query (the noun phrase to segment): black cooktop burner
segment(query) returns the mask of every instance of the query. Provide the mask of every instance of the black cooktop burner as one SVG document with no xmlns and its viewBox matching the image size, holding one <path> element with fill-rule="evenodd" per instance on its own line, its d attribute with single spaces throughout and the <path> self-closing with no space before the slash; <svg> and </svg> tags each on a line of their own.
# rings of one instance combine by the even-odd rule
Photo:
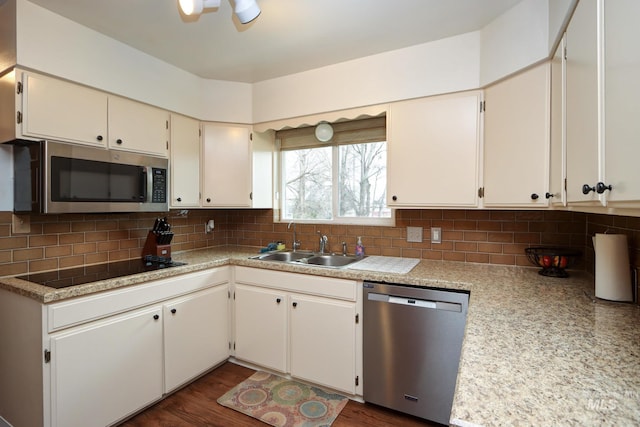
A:
<svg viewBox="0 0 640 427">
<path fill-rule="evenodd" d="M 17 278 L 49 287 L 58 289 L 102 280 L 111 279 L 124 276 L 178 266 L 187 265 L 185 263 L 173 261 L 169 258 L 148 256 L 143 259 L 134 259 L 67 269 L 19 276 Z"/>
</svg>

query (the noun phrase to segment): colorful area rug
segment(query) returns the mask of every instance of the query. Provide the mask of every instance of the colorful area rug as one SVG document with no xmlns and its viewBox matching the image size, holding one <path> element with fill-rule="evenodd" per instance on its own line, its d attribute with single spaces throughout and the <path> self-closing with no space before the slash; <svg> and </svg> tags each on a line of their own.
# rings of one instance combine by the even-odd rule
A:
<svg viewBox="0 0 640 427">
<path fill-rule="evenodd" d="M 319 388 L 311 386 L 264 372 L 258 371 L 219 398 L 218 403 L 262 421 L 273 426 L 284 427 L 311 427 L 330 426 L 347 403 L 348 399 L 341 395 L 327 392 Z"/>
</svg>

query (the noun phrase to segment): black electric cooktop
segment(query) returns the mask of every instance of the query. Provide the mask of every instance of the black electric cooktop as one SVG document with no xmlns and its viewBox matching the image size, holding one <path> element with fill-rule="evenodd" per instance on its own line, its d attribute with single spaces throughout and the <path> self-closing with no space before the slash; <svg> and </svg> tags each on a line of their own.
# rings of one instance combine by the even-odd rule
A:
<svg viewBox="0 0 640 427">
<path fill-rule="evenodd" d="M 16 277 L 19 279 L 25 280 L 49 287 L 58 289 L 92 282 L 109 279 L 176 266 L 186 265 L 186 263 L 173 261 L 169 258 L 148 256 L 143 259 L 135 259 L 80 267 L 48 272 L 30 274 Z"/>
</svg>

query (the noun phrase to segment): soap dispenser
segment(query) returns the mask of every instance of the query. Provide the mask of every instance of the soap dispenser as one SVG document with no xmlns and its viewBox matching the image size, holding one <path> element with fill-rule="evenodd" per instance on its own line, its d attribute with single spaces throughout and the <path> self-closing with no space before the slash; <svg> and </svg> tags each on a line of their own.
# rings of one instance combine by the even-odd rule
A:
<svg viewBox="0 0 640 427">
<path fill-rule="evenodd" d="M 357 241 L 357 243 L 355 248 L 355 252 L 356 256 L 364 256 L 365 254 L 365 249 L 362 243 L 361 236 L 358 236 Z"/>
</svg>

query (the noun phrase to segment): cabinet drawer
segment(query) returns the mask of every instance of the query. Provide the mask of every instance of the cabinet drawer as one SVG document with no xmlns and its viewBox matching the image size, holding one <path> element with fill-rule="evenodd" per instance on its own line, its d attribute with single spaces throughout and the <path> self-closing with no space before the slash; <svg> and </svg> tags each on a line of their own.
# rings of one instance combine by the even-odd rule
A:
<svg viewBox="0 0 640 427">
<path fill-rule="evenodd" d="M 322 277 L 310 275 L 283 272 L 263 269 L 237 266 L 235 272 L 235 282 L 296 292 L 352 301 L 356 301 L 356 281 L 352 280 Z"/>
<path fill-rule="evenodd" d="M 222 267 L 216 269 L 183 275 L 151 282 L 116 290 L 49 305 L 47 309 L 47 330 L 50 332 L 101 318 L 157 302 L 226 282 L 229 280 L 229 267 Z"/>
</svg>

